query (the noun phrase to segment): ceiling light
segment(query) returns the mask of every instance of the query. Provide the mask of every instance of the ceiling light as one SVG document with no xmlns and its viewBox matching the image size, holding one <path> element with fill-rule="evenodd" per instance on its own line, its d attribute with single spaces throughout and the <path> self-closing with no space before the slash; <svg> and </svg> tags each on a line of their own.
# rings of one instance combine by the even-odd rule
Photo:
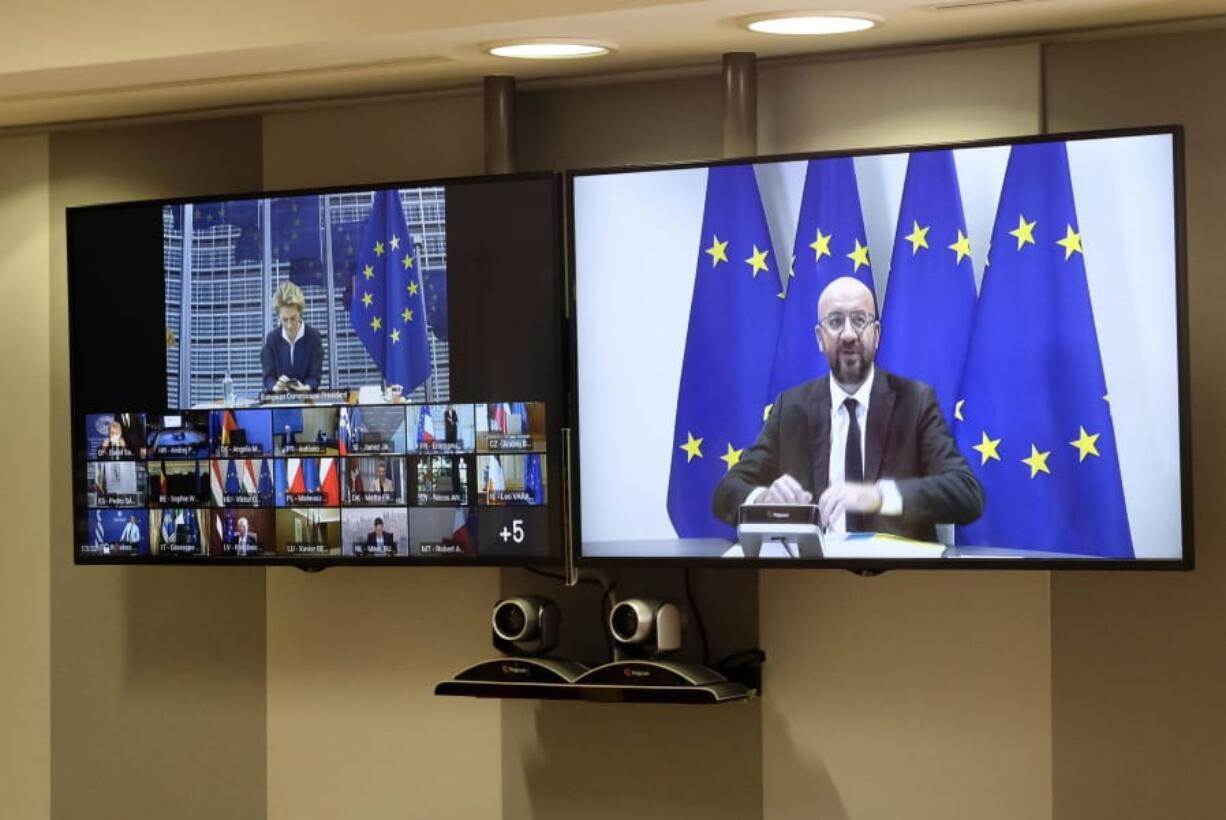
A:
<svg viewBox="0 0 1226 820">
<path fill-rule="evenodd" d="M 863 13 L 821 12 L 784 12 L 757 16 L 743 20 L 742 24 L 752 31 L 759 33 L 790 35 L 824 35 L 848 33 L 870 29 L 879 24 L 879 19 Z"/>
<path fill-rule="evenodd" d="M 603 56 L 612 52 L 615 48 L 611 43 L 565 38 L 536 38 L 513 41 L 509 41 L 487 44 L 481 48 L 494 56 L 524 59 L 542 59 L 546 60 L 573 59 Z"/>
</svg>

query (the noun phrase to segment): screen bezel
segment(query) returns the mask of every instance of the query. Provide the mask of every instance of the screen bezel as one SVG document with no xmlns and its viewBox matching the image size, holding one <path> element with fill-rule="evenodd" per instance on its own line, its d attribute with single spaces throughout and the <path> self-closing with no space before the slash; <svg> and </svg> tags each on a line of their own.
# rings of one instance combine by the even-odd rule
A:
<svg viewBox="0 0 1226 820">
<path fill-rule="evenodd" d="M 594 568 L 632 565 L 771 569 L 794 568 L 840 569 L 869 575 L 891 569 L 1119 570 L 1191 570 L 1195 568 L 1193 518 L 1186 252 L 1186 195 L 1184 169 L 1184 127 L 1175 124 L 1137 128 L 1094 130 L 994 138 L 979 140 L 767 155 L 570 170 L 564 174 L 567 241 L 567 304 L 569 356 L 569 410 L 572 441 L 570 456 L 570 536 L 578 566 Z M 982 558 L 928 559 L 810 559 L 653 557 L 584 556 L 582 549 L 582 477 L 579 420 L 578 330 L 577 326 L 574 188 L 576 179 L 620 174 L 833 158 L 860 157 L 933 150 L 958 149 L 1166 134 L 1172 138 L 1175 250 L 1176 319 L 1181 501 L 1182 555 L 1179 559 L 1002 559 Z"/>
<path fill-rule="evenodd" d="M 565 385 L 568 374 L 568 339 L 563 319 L 569 295 L 563 243 L 566 214 L 562 173 L 555 171 L 534 171 L 516 173 L 416 179 L 313 187 L 146 199 L 66 207 L 65 214 L 68 309 L 70 435 L 73 484 L 73 536 L 70 540 L 74 565 L 193 566 L 281 566 L 316 571 L 335 566 L 393 567 L 562 567 L 570 532 L 564 513 L 567 500 L 564 478 L 565 430 L 570 412 Z M 73 267 L 73 222 L 82 214 L 145 206 L 168 206 L 307 195 L 422 187 L 470 186 L 531 181 L 550 182 L 554 213 L 551 219 L 553 277 L 558 318 L 551 328 L 558 357 L 557 366 L 563 384 L 556 391 L 558 405 L 552 416 L 547 416 L 547 461 L 550 477 L 547 501 L 552 542 L 548 553 L 513 556 L 481 555 L 446 557 L 277 556 L 244 557 L 217 555 L 95 555 L 81 552 L 77 543 L 77 523 L 88 511 L 86 492 L 87 481 L 77 475 L 77 458 L 86 451 L 83 423 L 87 412 L 74 385 L 75 362 L 82 342 L 76 320 L 73 294 L 77 277 L 85 274 Z M 124 408 L 136 412 L 153 412 L 155 408 Z M 522 398 L 509 395 L 506 400 Z"/>
</svg>

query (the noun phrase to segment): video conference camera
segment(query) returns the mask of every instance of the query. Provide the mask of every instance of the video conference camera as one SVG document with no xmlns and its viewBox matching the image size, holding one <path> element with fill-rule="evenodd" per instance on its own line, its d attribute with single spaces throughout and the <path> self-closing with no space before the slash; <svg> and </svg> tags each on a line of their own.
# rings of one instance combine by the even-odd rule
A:
<svg viewBox="0 0 1226 820">
<path fill-rule="evenodd" d="M 618 647 L 626 654 L 635 657 L 659 657 L 680 649 L 682 642 L 682 624 L 680 611 L 676 605 L 662 600 L 631 598 L 619 602 L 611 609 L 608 620 L 609 630 Z"/>
<path fill-rule="evenodd" d="M 557 647 L 559 636 L 560 612 L 554 601 L 538 596 L 520 596 L 500 600 L 494 607 L 492 615 L 493 644 L 499 651 L 509 655 L 524 656 L 540 656 Z"/>
</svg>

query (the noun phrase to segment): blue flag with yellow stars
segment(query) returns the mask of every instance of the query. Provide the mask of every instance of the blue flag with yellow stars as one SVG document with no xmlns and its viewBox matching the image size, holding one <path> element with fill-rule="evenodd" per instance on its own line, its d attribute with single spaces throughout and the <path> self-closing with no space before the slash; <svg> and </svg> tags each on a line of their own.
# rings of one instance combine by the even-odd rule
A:
<svg viewBox="0 0 1226 820">
<path fill-rule="evenodd" d="M 909 156 L 883 309 L 881 339 L 876 361 L 885 369 L 933 386 L 948 423 L 952 425 L 958 410 L 957 397 L 974 317 L 976 288 L 956 168 L 952 150 L 915 152 Z"/>
<path fill-rule="evenodd" d="M 962 420 L 955 425 L 957 442 L 986 490 L 986 507 L 981 519 L 956 531 L 957 543 L 1116 558 L 1134 558 L 1108 393 L 1092 308 L 1065 143 L 1057 142 L 1013 146 L 1007 166 L 962 383 Z"/>
<path fill-rule="evenodd" d="M 863 282 L 873 294 L 876 301 L 854 163 L 851 158 L 809 160 L 807 166 L 791 265 L 784 268 L 786 279 L 783 294 L 783 316 L 773 363 L 770 392 L 773 397 L 791 387 L 828 373 L 828 364 L 817 343 L 818 299 L 823 289 L 835 279 L 849 275 Z"/>
<path fill-rule="evenodd" d="M 375 192 L 373 206 L 362 227 L 358 249 L 358 266 L 350 315 L 355 332 L 389 384 L 401 385 L 406 396 L 427 380 L 432 371 L 426 324 L 424 293 L 398 191 L 389 189 Z"/>
<path fill-rule="evenodd" d="M 680 538 L 719 537 L 735 541 L 735 530 L 714 517 L 711 500 L 717 483 L 759 435 L 770 396 L 768 381 L 782 304 L 779 298 L 779 273 L 752 165 L 714 166 L 708 172 L 702 228 L 697 250 L 697 266 L 679 386 L 667 503 L 668 514 Z"/>
<path fill-rule="evenodd" d="M 274 258 L 290 264 L 290 280 L 301 286 L 322 286 L 325 280 L 323 258 L 323 238 L 320 225 L 320 195 L 309 195 L 273 199 L 270 208 L 271 247 Z"/>
</svg>

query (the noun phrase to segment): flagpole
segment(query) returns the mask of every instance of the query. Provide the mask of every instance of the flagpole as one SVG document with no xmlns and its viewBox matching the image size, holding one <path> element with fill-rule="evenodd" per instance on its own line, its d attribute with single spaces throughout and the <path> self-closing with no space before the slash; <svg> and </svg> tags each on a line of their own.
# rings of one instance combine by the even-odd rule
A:
<svg viewBox="0 0 1226 820">
<path fill-rule="evenodd" d="M 181 294 L 179 339 L 180 353 L 179 382 L 179 406 L 186 408 L 193 406 L 191 391 L 192 290 L 194 234 L 194 206 L 190 203 L 185 203 L 181 226 L 182 230 Z"/>
</svg>

